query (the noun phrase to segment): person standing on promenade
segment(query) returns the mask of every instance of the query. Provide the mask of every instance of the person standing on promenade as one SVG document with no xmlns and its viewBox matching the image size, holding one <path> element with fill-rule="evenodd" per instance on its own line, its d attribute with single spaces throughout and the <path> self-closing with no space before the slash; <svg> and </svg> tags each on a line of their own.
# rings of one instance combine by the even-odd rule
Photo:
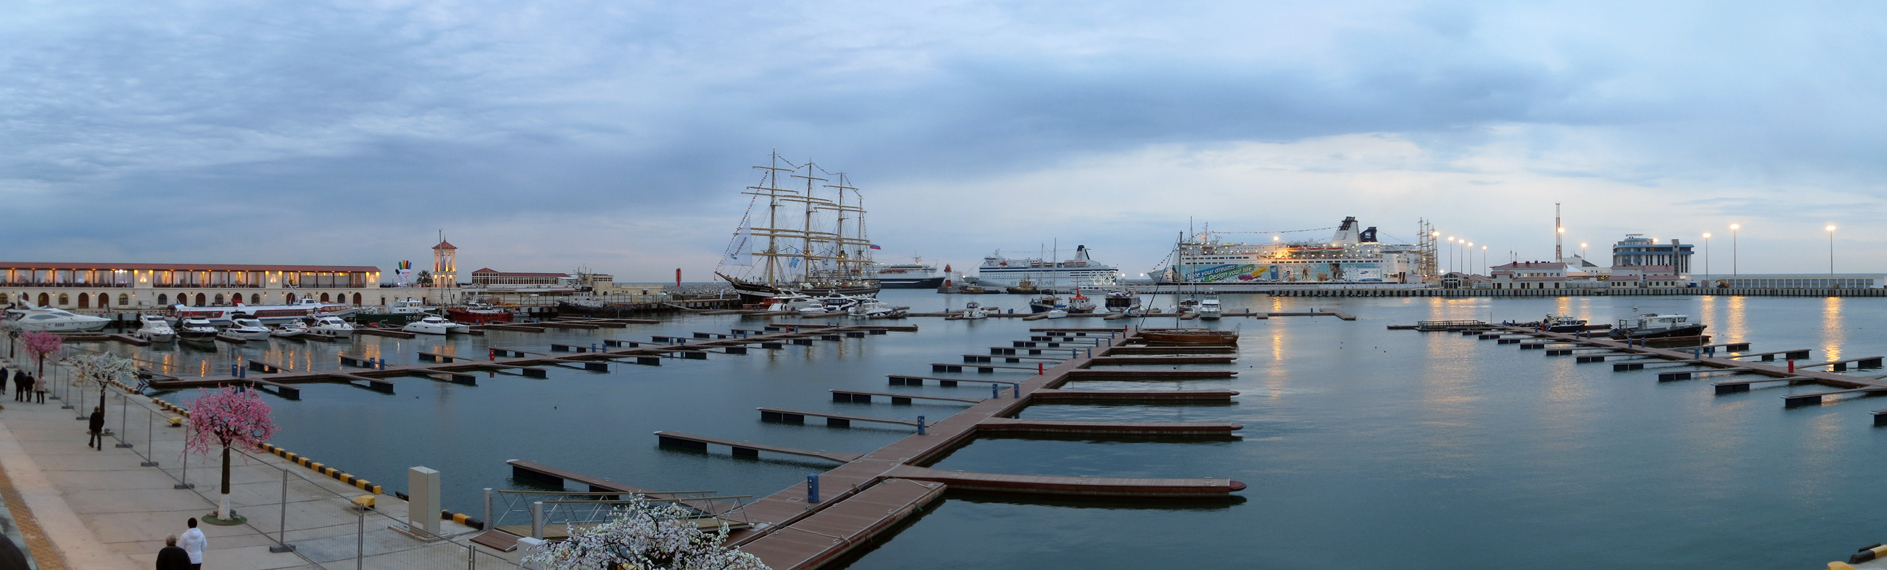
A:
<svg viewBox="0 0 1887 570">
<path fill-rule="evenodd" d="M 16 402 L 23 402 L 28 401 L 29 387 L 26 374 L 24 370 L 11 371 L 10 378 L 14 388 Z"/>
<path fill-rule="evenodd" d="M 187 524 L 189 528 L 181 537 L 180 544 L 187 554 L 190 570 L 201 570 L 203 552 L 207 547 L 207 541 L 203 533 L 198 527 L 198 520 L 193 517 L 188 519 Z"/>
<path fill-rule="evenodd" d="M 29 375 L 29 379 L 31 383 L 33 390 L 37 397 L 37 403 L 41 404 L 45 404 L 45 396 L 49 387 L 45 381 L 35 376 Z"/>
<path fill-rule="evenodd" d="M 88 440 L 88 446 L 102 451 L 102 432 L 104 428 L 105 416 L 102 406 L 94 409 L 89 418 L 88 425 L 90 436 Z"/>
<path fill-rule="evenodd" d="M 155 566 L 156 570 L 190 570 L 191 566 L 189 555 L 185 550 L 177 546 L 178 539 L 177 535 L 169 535 L 166 540 L 166 546 L 159 551 Z"/>
</svg>

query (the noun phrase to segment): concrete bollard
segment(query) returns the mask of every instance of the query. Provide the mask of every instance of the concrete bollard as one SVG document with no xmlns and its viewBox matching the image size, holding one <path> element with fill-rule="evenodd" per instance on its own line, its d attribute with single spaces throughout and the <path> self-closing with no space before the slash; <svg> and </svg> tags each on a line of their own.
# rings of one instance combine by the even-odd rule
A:
<svg viewBox="0 0 1887 570">
<path fill-rule="evenodd" d="M 927 435 L 925 416 L 919 415 L 917 418 L 918 422 L 917 427 L 917 435 Z"/>
<path fill-rule="evenodd" d="M 809 474 L 807 477 L 807 500 L 808 504 L 816 504 L 820 501 L 819 492 L 819 478 L 818 474 Z"/>
</svg>

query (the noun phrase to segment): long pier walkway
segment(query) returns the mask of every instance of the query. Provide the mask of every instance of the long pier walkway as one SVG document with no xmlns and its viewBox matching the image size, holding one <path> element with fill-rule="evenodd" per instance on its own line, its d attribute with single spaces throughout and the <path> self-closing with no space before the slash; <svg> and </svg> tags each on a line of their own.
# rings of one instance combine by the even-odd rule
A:
<svg viewBox="0 0 1887 570">
<path fill-rule="evenodd" d="M 946 488 L 1039 495 L 1200 500 L 1226 500 L 1246 484 L 1223 478 L 1147 479 L 1135 478 L 1102 478 L 970 473 L 932 469 L 925 465 L 982 435 L 1011 434 L 1019 431 L 1166 434 L 1178 436 L 1228 435 L 1241 425 L 1206 423 L 1165 423 L 1051 422 L 1017 420 L 1013 417 L 1031 404 L 1065 401 L 1071 393 L 1057 388 L 1081 378 L 1087 367 L 1105 359 L 1115 350 L 1140 341 L 1136 332 L 1125 329 L 1034 329 L 1038 333 L 1093 340 L 1092 357 L 1086 349 L 1052 365 L 1045 364 L 1040 373 L 1001 388 L 1000 397 L 965 399 L 973 403 L 962 411 L 927 426 L 925 430 L 859 456 L 817 476 L 817 483 L 826 493 L 810 501 L 808 483 L 800 483 L 744 506 L 744 514 L 754 527 L 733 533 L 729 539 L 778 570 L 817 568 L 862 545 L 942 496 Z M 1200 396 L 1206 400 L 1228 400 L 1236 392 L 1217 390 Z M 1156 376 L 1174 371 L 1147 371 L 1140 374 Z M 678 435 L 663 431 L 660 436 L 670 441 Z M 1136 391 L 1131 397 L 1146 398 L 1148 394 Z M 1221 372 L 1216 377 L 1231 377 L 1231 372 Z"/>
</svg>

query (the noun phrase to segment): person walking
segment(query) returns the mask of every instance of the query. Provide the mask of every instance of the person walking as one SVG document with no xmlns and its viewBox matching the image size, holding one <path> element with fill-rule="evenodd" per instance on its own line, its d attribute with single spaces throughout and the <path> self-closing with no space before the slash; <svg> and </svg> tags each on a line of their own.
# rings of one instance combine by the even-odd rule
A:
<svg viewBox="0 0 1887 570">
<path fill-rule="evenodd" d="M 34 392 L 37 397 L 37 403 L 41 404 L 45 404 L 45 397 L 49 387 L 46 381 L 36 376 L 29 375 L 28 377 Z"/>
<path fill-rule="evenodd" d="M 180 539 L 180 546 L 186 551 L 190 570 L 201 570 L 203 553 L 207 546 L 207 541 L 203 533 L 198 527 L 198 520 L 193 517 L 187 520 L 188 529 Z"/>
<path fill-rule="evenodd" d="M 191 566 L 189 555 L 185 550 L 177 546 L 178 538 L 175 534 L 166 537 L 166 546 L 159 551 L 155 566 L 156 570 L 190 570 Z"/>
<path fill-rule="evenodd" d="M 17 370 L 12 372 L 12 380 L 14 384 L 16 401 L 23 402 L 31 402 L 31 397 L 30 391 L 32 384 L 31 377 L 25 370 Z"/>
<path fill-rule="evenodd" d="M 94 409 L 89 418 L 88 425 L 90 436 L 88 440 L 88 446 L 102 451 L 102 432 L 104 428 L 105 418 L 103 407 L 99 406 Z"/>
</svg>

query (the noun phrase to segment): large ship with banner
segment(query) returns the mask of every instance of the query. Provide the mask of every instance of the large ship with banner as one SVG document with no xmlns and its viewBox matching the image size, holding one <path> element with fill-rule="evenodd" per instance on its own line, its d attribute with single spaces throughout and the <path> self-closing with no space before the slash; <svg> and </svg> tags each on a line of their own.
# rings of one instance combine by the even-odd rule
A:
<svg viewBox="0 0 1887 570">
<path fill-rule="evenodd" d="M 1079 287 L 1102 288 L 1116 286 L 1119 274 L 1118 268 L 1094 261 L 1089 256 L 1090 251 L 1083 245 L 1078 245 L 1072 258 L 1066 260 L 1035 258 L 1008 258 L 997 252 L 985 257 L 978 269 L 977 283 L 981 286 L 1019 287 L 1026 282 L 1038 288 L 1054 291 L 1068 291 Z"/>
<path fill-rule="evenodd" d="M 769 166 L 755 166 L 764 173 L 761 182 L 742 193 L 753 197 L 716 271 L 716 276 L 730 283 L 745 304 L 760 303 L 775 295 L 796 293 L 813 296 L 842 295 L 875 295 L 881 287 L 866 268 L 873 264 L 870 251 L 880 248 L 867 241 L 862 197 L 843 172 L 829 173 L 812 162 L 797 166 L 773 152 Z M 804 181 L 804 189 L 781 186 L 782 174 Z M 837 184 L 820 184 L 836 179 Z"/>
<path fill-rule="evenodd" d="M 1156 284 L 1185 283 L 1282 287 L 1316 287 L 1320 286 L 1420 284 L 1423 249 L 1418 245 L 1379 243 L 1375 227 L 1363 228 L 1354 217 L 1346 217 L 1327 241 L 1278 241 L 1251 244 L 1225 241 L 1222 233 L 1207 231 L 1179 240 L 1165 270 L 1156 275 Z"/>
</svg>

